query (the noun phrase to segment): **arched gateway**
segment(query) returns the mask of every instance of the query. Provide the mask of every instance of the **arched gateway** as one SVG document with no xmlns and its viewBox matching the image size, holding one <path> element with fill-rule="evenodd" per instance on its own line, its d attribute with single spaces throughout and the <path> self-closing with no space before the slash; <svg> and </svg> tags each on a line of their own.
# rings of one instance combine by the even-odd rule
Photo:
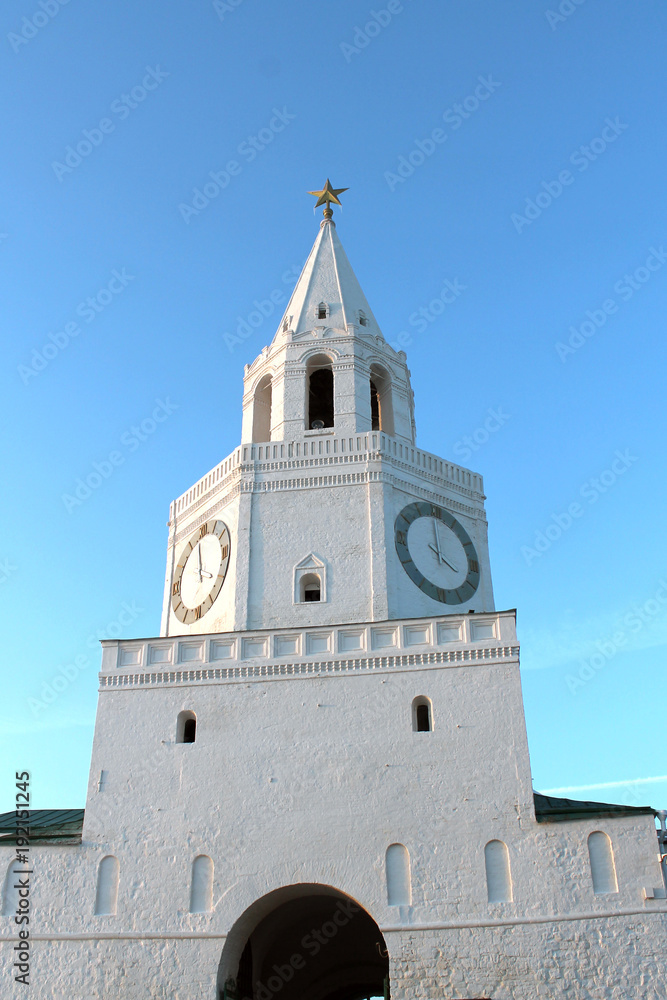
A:
<svg viewBox="0 0 667 1000">
<path fill-rule="evenodd" d="M 353 899 L 332 887 L 319 884 L 296 884 L 278 889 L 258 899 L 236 921 L 226 939 L 218 971 L 217 1000 L 359 1000 L 363 998 L 389 996 L 388 957 L 384 938 L 374 919 Z"/>
</svg>

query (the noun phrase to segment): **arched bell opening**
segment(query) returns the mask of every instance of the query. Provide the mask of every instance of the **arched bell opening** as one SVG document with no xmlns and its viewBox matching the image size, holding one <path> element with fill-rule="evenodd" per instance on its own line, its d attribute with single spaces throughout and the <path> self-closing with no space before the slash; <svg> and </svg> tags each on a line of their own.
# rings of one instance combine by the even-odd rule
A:
<svg viewBox="0 0 667 1000">
<path fill-rule="evenodd" d="M 389 958 L 383 935 L 370 914 L 351 898 L 330 886 L 315 884 L 296 884 L 273 891 L 251 905 L 233 926 L 225 941 L 219 965 L 216 1000 L 263 1000 L 269 995 L 280 995 L 281 1000 L 364 1000 L 389 997 Z"/>
<path fill-rule="evenodd" d="M 253 400 L 252 442 L 267 442 L 271 440 L 272 394 L 272 375 L 266 375 L 261 379 L 256 388 Z"/>
<path fill-rule="evenodd" d="M 394 423 L 391 384 L 391 377 L 388 371 L 380 365 L 374 363 L 371 367 L 370 374 L 371 422 L 371 429 L 383 431 L 390 436 L 394 436 Z"/>
<path fill-rule="evenodd" d="M 325 355 L 315 355 L 308 360 L 306 372 L 307 390 L 307 416 L 306 425 L 307 429 L 321 429 L 334 427 L 334 377 L 331 359 Z"/>
</svg>

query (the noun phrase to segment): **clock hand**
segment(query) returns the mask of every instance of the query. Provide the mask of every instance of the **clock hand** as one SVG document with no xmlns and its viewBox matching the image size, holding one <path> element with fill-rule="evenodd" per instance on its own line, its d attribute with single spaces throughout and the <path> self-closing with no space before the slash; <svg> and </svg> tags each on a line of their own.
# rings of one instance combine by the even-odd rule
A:
<svg viewBox="0 0 667 1000">
<path fill-rule="evenodd" d="M 457 570 L 444 556 L 440 548 L 440 544 L 437 524 L 434 520 L 434 530 L 437 548 L 431 545 L 428 546 L 437 554 L 439 563 L 445 563 L 453 572 L 457 572 Z"/>
<path fill-rule="evenodd" d="M 454 572 L 458 572 L 458 570 L 450 563 L 446 560 L 444 556 L 441 556 L 441 560 Z"/>
<path fill-rule="evenodd" d="M 197 547 L 198 555 L 198 568 L 200 583 L 203 581 L 202 570 L 201 547 L 201 543 L 199 543 Z"/>
<path fill-rule="evenodd" d="M 439 537 L 437 525 L 437 521 L 433 520 L 435 538 L 437 549 L 438 562 L 442 561 L 442 553 L 441 553 Z"/>
<path fill-rule="evenodd" d="M 439 562 L 445 563 L 447 566 L 455 572 L 458 572 L 456 568 L 450 563 L 448 561 L 440 551 L 439 553 L 435 546 L 429 544 L 429 548 L 439 557 Z"/>
</svg>

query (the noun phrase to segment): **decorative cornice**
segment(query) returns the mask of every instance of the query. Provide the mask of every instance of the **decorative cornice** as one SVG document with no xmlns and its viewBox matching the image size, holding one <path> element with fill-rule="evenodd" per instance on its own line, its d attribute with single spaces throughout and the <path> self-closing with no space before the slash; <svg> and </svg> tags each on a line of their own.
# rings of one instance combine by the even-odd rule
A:
<svg viewBox="0 0 667 1000">
<path fill-rule="evenodd" d="M 379 461 L 388 463 L 396 469 L 430 483 L 432 488 L 450 490 L 478 505 L 481 512 L 484 498 L 482 480 L 479 475 L 420 449 L 408 442 L 392 438 L 380 431 L 371 431 L 313 437 L 306 436 L 301 440 L 254 443 L 245 442 L 221 463 L 171 505 L 171 519 L 197 510 L 219 492 L 240 472 L 245 476 L 255 477 L 258 473 L 289 471 L 355 463 L 361 465 Z M 483 511 L 474 516 L 484 517 Z"/>
<path fill-rule="evenodd" d="M 519 646 L 504 646 L 483 648 L 460 648 L 447 651 L 437 651 L 388 655 L 287 663 L 248 664 L 230 667 L 202 667 L 195 669 L 177 669 L 166 671 L 100 675 L 100 690 L 121 688 L 178 686 L 201 683 L 206 684 L 255 680 L 282 680 L 293 677 L 336 676 L 387 670 L 402 671 L 427 668 L 431 666 L 456 667 L 465 664 L 485 664 L 516 659 L 519 653 Z"/>
</svg>

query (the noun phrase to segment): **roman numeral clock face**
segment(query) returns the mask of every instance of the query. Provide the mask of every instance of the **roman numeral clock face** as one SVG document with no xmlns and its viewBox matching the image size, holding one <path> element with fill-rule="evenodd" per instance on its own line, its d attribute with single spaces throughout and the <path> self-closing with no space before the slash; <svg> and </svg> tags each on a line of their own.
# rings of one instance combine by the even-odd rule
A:
<svg viewBox="0 0 667 1000">
<path fill-rule="evenodd" d="M 463 527 L 450 512 L 437 506 L 424 502 L 415 502 L 402 509 L 395 522 L 395 540 L 397 553 L 405 571 L 410 578 L 426 595 L 443 604 L 456 605 L 466 603 L 477 590 L 480 578 L 478 557 L 472 541 Z"/>
<path fill-rule="evenodd" d="M 231 547 L 229 530 L 223 521 L 213 520 L 201 526 L 191 537 L 183 549 L 174 572 L 171 601 L 174 614 L 181 623 L 189 624 L 202 618 L 212 606 L 221 590 L 227 573 Z"/>
</svg>

